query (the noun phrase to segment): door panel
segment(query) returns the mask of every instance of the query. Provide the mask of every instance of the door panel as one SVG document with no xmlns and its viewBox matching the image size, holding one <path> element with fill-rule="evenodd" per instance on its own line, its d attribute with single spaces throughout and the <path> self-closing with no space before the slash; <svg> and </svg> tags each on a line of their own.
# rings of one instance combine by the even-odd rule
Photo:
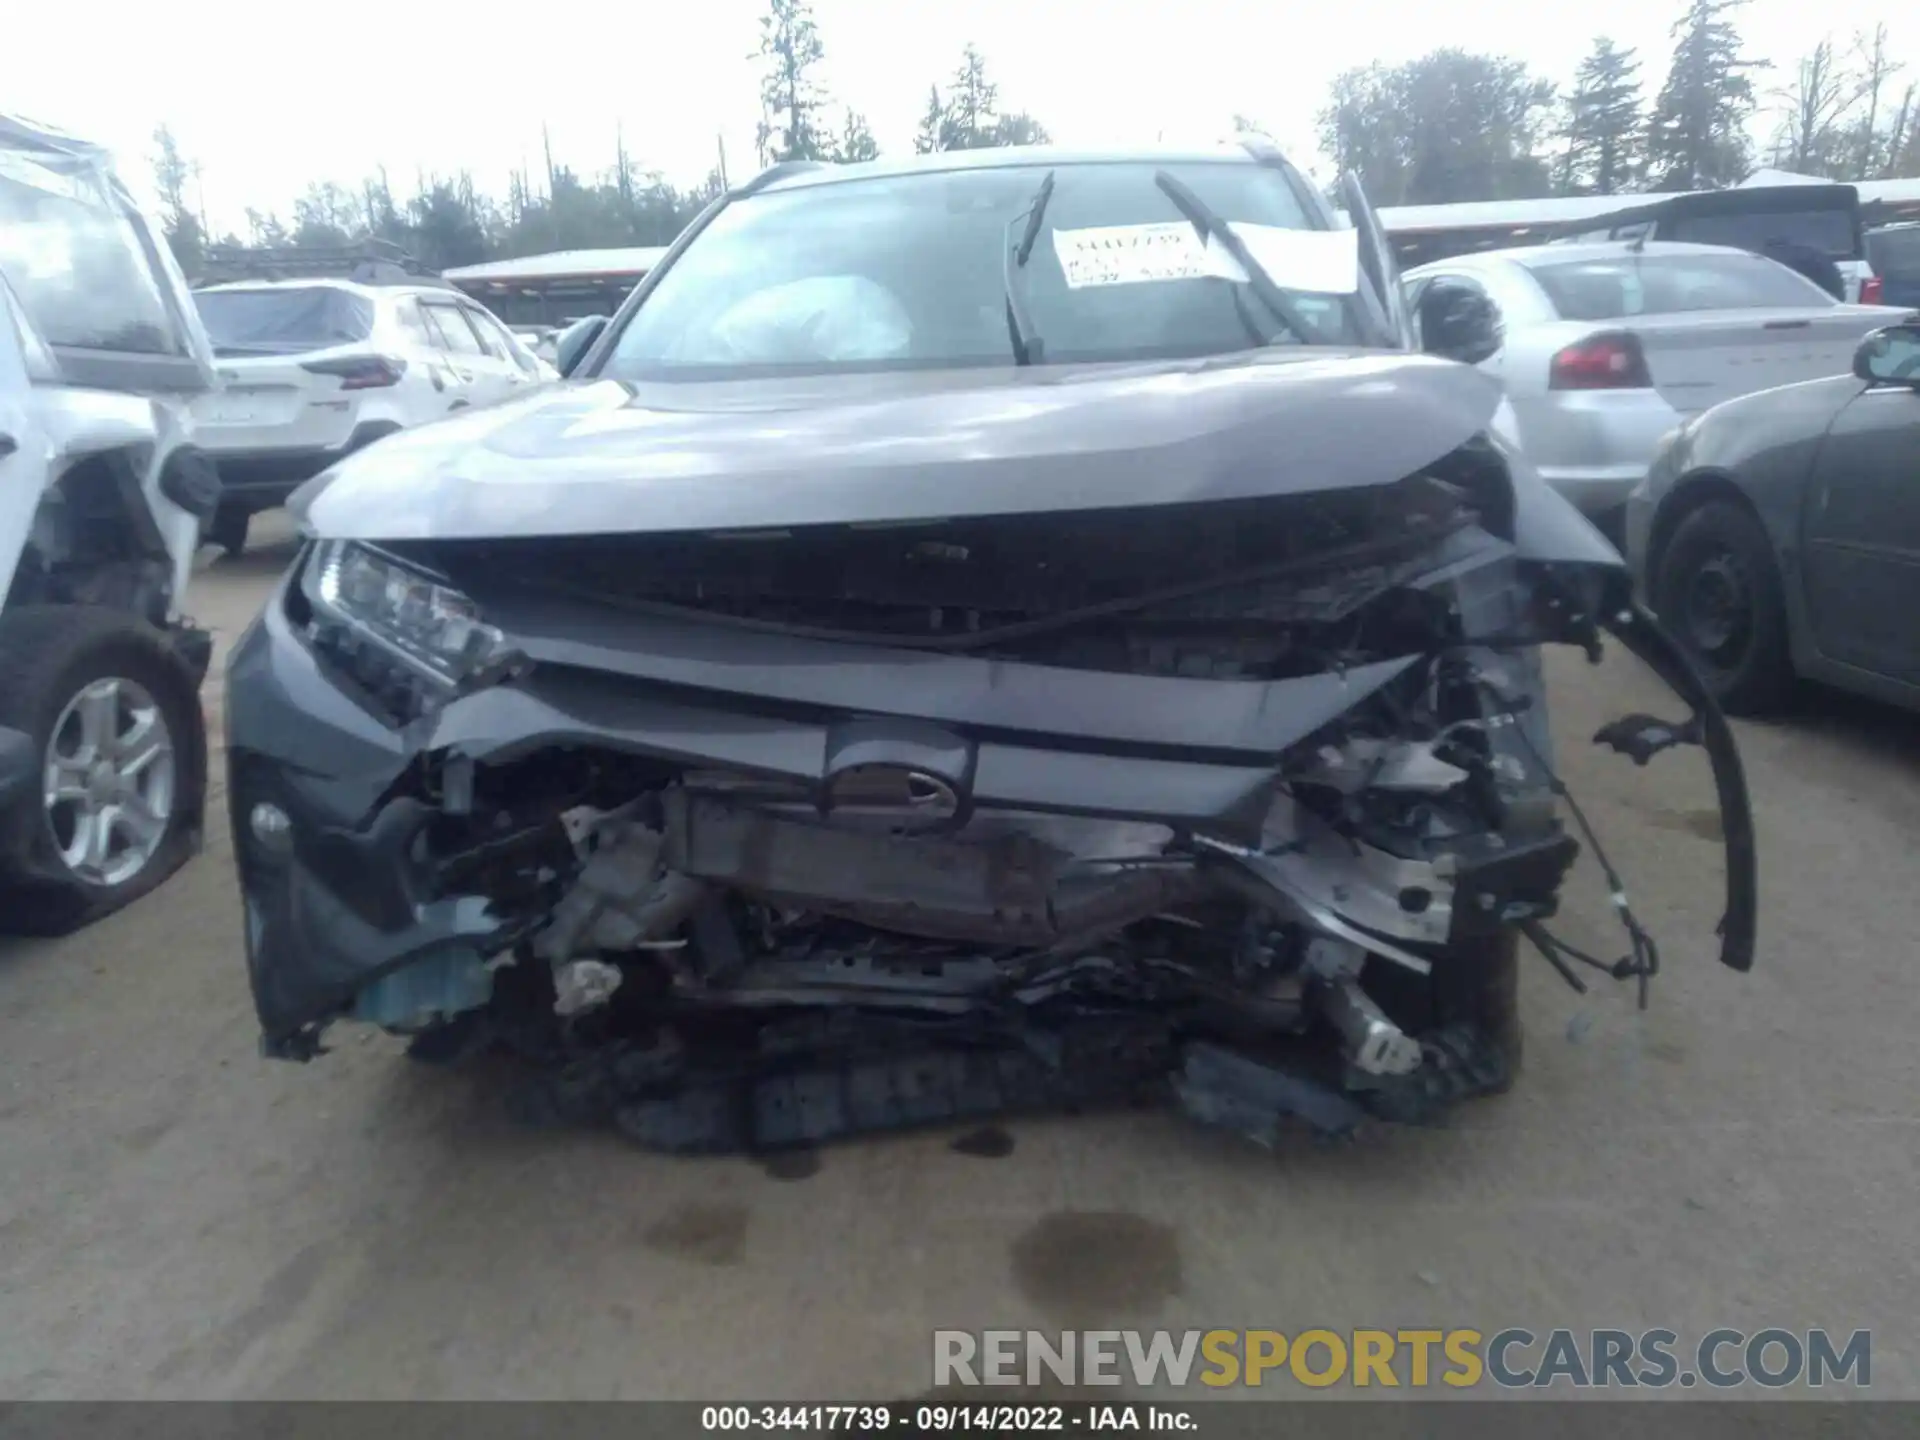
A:
<svg viewBox="0 0 1920 1440">
<path fill-rule="evenodd" d="M 1356 175 L 1349 172 L 1342 175 L 1340 185 L 1343 205 L 1358 235 L 1363 277 L 1374 292 L 1374 302 L 1400 349 L 1412 351 L 1418 348 L 1416 332 L 1404 297 L 1398 264 L 1384 230 Z"/>
<path fill-rule="evenodd" d="M 505 363 L 509 393 L 539 382 L 538 364 L 513 335 L 492 315 L 483 309 L 474 309 L 467 312 L 471 322 L 491 347 L 498 350 Z"/>
<path fill-rule="evenodd" d="M 4 282 L 0 282 L 0 600 L 6 595 L 46 482 L 46 442 L 34 415 L 23 341 L 10 307 Z"/>
<path fill-rule="evenodd" d="M 1920 683 L 1920 393 L 1907 386 L 1883 386 L 1864 390 L 1840 412 L 1819 452 L 1806 499 L 1804 575 L 1810 617 L 1818 646 L 1827 657 L 1910 683 Z"/>
<path fill-rule="evenodd" d="M 473 362 L 475 380 L 473 400 L 475 404 L 491 404 L 506 398 L 518 387 L 519 373 L 511 358 L 510 349 L 504 338 L 496 335 L 483 315 L 468 305 L 457 306 L 459 319 L 465 323 L 482 352 Z"/>
<path fill-rule="evenodd" d="M 449 409 L 461 409 L 478 402 L 478 361 L 483 357 L 478 341 L 459 313 L 458 308 L 450 304 L 422 301 L 421 311 L 428 330 L 446 360 L 447 380 L 446 398 Z"/>
</svg>

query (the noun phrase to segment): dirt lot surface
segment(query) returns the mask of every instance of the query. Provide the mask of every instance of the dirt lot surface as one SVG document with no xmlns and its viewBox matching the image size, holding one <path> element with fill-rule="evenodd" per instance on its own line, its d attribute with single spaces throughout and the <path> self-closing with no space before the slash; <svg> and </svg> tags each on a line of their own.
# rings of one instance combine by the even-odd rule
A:
<svg viewBox="0 0 1920 1440">
<path fill-rule="evenodd" d="M 224 813 L 201 858 L 134 910 L 69 940 L 0 945 L 0 1396 L 907 1398 L 929 1387 L 933 1328 L 1436 1326 L 1667 1326 L 1692 1339 L 1717 1326 L 1872 1329 L 1874 1392 L 1920 1396 L 1915 1324 L 1920 1180 L 1914 938 L 1920 931 L 1920 722 L 1825 696 L 1786 721 L 1741 727 L 1762 842 L 1762 953 L 1750 978 L 1723 971 L 1710 958 L 1722 876 L 1711 792 L 1698 754 L 1665 757 L 1645 772 L 1585 744 L 1599 722 L 1626 709 L 1673 709 L 1631 661 L 1552 659 L 1559 764 L 1612 849 L 1667 960 L 1647 1014 L 1610 982 L 1579 998 L 1534 960 L 1526 976 L 1527 1072 L 1513 1095 L 1469 1108 L 1445 1131 L 1373 1131 L 1345 1149 L 1293 1143 L 1274 1156 L 1157 1112 L 1015 1123 L 1006 1155 L 957 1152 L 952 1131 L 842 1145 L 776 1175 L 748 1160 L 677 1161 L 635 1151 L 608 1134 L 522 1132 L 503 1115 L 498 1077 L 408 1065 L 387 1037 L 339 1032 L 337 1051 L 305 1068 L 257 1059 Z M 231 643 L 291 553 L 268 528 L 258 550 L 199 577 L 194 608 Z M 1595 873 L 1583 860 L 1566 933 L 1591 948 L 1617 949 Z"/>
</svg>

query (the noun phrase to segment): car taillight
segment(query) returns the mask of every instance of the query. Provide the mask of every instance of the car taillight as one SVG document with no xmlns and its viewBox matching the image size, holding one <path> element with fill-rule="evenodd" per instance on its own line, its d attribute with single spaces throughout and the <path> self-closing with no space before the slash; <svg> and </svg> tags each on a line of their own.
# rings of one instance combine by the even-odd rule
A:
<svg viewBox="0 0 1920 1440">
<path fill-rule="evenodd" d="M 1652 382 L 1639 341 L 1632 333 L 1618 332 L 1594 335 L 1563 348 L 1554 355 L 1550 363 L 1549 388 L 1555 390 L 1576 390 L 1648 388 Z"/>
<path fill-rule="evenodd" d="M 342 391 L 389 387 L 398 383 L 406 369 L 406 360 L 385 356 L 363 356 L 303 362 L 301 368 L 313 373 L 340 377 Z"/>
<path fill-rule="evenodd" d="M 1861 287 L 1859 303 L 1869 305 L 1876 305 L 1882 303 L 1883 285 L 1880 277 L 1874 276 L 1863 279 Z"/>
</svg>

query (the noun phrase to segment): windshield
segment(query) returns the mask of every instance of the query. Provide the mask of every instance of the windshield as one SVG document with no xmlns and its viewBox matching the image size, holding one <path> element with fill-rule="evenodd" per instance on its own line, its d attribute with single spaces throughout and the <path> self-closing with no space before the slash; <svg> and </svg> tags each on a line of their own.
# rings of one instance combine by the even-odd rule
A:
<svg viewBox="0 0 1920 1440">
<path fill-rule="evenodd" d="M 1759 256 L 1730 252 L 1720 254 L 1616 256 L 1530 265 L 1531 272 L 1562 319 L 1593 321 L 1704 310 L 1827 307 L 1836 303 L 1833 297 L 1792 270 Z"/>
<path fill-rule="evenodd" d="M 1870 233 L 1866 238 L 1869 261 L 1875 273 L 1883 277 L 1905 280 L 1920 279 L 1920 226 Z"/>
<path fill-rule="evenodd" d="M 283 287 L 195 292 L 194 301 L 218 355 L 295 352 L 366 340 L 372 333 L 375 307 L 365 298 L 334 286 L 287 286 Z"/>
<path fill-rule="evenodd" d="M 168 356 L 183 354 L 181 341 L 132 225 L 95 175 L 83 170 L 59 171 L 19 152 L 0 150 L 0 267 L 32 324 L 50 346 Z"/>
<path fill-rule="evenodd" d="M 1756 211 L 1680 217 L 1661 228 L 1661 238 L 1706 244 L 1727 245 L 1759 254 L 1771 243 L 1809 247 L 1837 261 L 1859 257 L 1853 214 L 1842 208 L 1804 208 L 1782 211 Z"/>
<path fill-rule="evenodd" d="M 1225 353 L 1264 343 L 1301 344 L 1249 291 L 1242 269 L 1216 246 L 1205 246 L 1155 177 L 1164 168 L 1232 228 L 1306 321 L 1313 344 L 1360 345 L 1354 231 L 1324 231 L 1281 172 L 1249 162 L 1128 162 L 1025 165 L 856 179 L 767 193 L 728 204 L 662 277 L 618 337 L 602 373 L 632 380 L 1007 364 L 1015 357 L 1007 316 L 1007 260 L 1047 174 L 1056 177 L 1036 243 L 1013 277 L 1048 362 L 1091 361 Z"/>
</svg>

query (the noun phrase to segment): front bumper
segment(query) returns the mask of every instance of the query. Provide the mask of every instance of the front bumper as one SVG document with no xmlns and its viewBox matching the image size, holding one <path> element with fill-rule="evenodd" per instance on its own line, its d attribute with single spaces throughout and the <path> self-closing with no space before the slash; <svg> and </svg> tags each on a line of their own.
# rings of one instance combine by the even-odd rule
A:
<svg viewBox="0 0 1920 1440">
<path fill-rule="evenodd" d="M 1254 843 L 1281 787 L 1280 755 L 1407 671 L 1412 658 L 1278 682 L 1214 681 L 1058 669 L 920 654 L 906 670 L 890 651 L 777 637 L 658 635 L 628 645 L 563 633 L 529 609 L 507 627 L 536 659 L 526 678 L 470 694 L 401 730 L 380 721 L 338 687 L 285 613 L 288 576 L 229 659 L 226 717 L 230 815 L 245 907 L 247 958 L 266 1054 L 295 1059 L 316 1053 L 319 1031 L 377 979 L 437 955 L 488 958 L 516 941 L 482 894 L 440 894 L 414 843 L 438 812 L 394 790 L 421 755 L 462 757 L 484 767 L 567 747 L 651 757 L 685 769 L 725 771 L 822 790 L 845 768 L 882 756 L 954 779 L 973 807 L 1152 823 Z M 1540 753 L 1550 753 L 1544 706 L 1534 705 L 1522 722 Z M 1537 688 L 1537 666 L 1525 663 L 1526 686 Z M 730 686 L 754 695 L 715 698 Z"/>
<path fill-rule="evenodd" d="M 475 598 L 532 664 L 519 678 L 473 691 L 406 725 L 384 722 L 353 698 L 295 629 L 286 606 L 298 562 L 230 656 L 226 712 L 230 816 L 246 914 L 246 953 L 266 1054 L 288 1059 L 314 1055 L 325 1025 L 354 1010 L 376 1020 L 375 981 L 444 975 L 450 990 L 532 931 L 497 911 L 481 880 L 449 880 L 428 856 L 434 822 L 460 813 L 445 782 L 451 765 L 458 790 L 530 758 L 579 754 L 632 757 L 652 771 L 722 773 L 824 798 L 854 766 L 874 763 L 942 778 L 970 809 L 1150 823 L 1253 857 L 1283 785 L 1285 759 L 1423 661 L 1419 655 L 1274 681 L 1078 669 L 737 629 L 510 591 Z M 1552 800 L 1537 758 L 1552 754 L 1537 655 L 1506 638 L 1526 633 L 1535 576 L 1569 567 L 1618 571 L 1618 556 L 1550 494 L 1517 491 L 1512 544 L 1483 538 L 1435 563 L 1462 629 L 1452 654 L 1510 696 L 1487 740 L 1515 762 L 1508 812 L 1551 816 Z M 1750 819 L 1731 735 L 1676 650 L 1621 598 L 1604 624 L 1659 671 L 1702 719 L 1726 818 L 1730 901 L 1721 958 L 1737 970 L 1751 965 L 1753 886 Z M 1492 892 L 1473 897 L 1493 914 L 1507 909 Z M 404 1013 L 455 1011 L 423 1001 Z"/>
</svg>

